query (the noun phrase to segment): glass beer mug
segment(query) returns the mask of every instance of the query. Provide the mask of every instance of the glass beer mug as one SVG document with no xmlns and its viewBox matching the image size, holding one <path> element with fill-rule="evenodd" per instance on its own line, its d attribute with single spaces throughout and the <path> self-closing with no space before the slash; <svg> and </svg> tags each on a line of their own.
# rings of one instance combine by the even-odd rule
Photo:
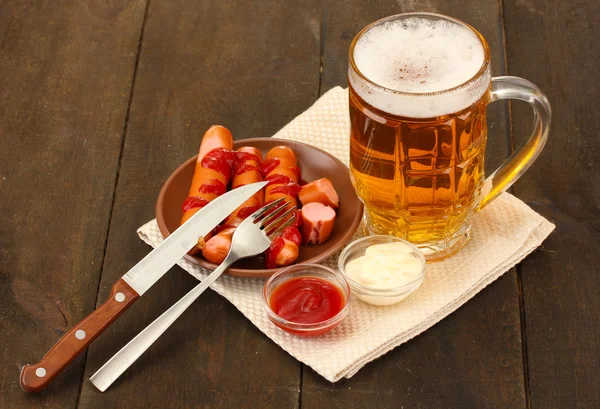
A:
<svg viewBox="0 0 600 409">
<path fill-rule="evenodd" d="M 487 42 L 474 28 L 456 19 L 431 13 L 406 13 L 385 18 L 368 25 L 353 40 L 349 50 L 350 142 L 350 168 L 354 186 L 365 207 L 365 228 L 369 234 L 394 235 L 408 240 L 421 248 L 428 260 L 441 260 L 457 252 L 470 238 L 470 220 L 473 213 L 483 208 L 514 183 L 528 168 L 541 152 L 547 138 L 551 113 L 548 99 L 535 85 L 524 79 L 509 76 L 490 78 L 490 54 Z M 484 157 L 487 137 L 486 108 L 489 103 L 500 99 L 516 99 L 528 102 L 534 109 L 534 129 L 532 135 L 502 166 L 486 179 L 484 175 Z"/>
</svg>

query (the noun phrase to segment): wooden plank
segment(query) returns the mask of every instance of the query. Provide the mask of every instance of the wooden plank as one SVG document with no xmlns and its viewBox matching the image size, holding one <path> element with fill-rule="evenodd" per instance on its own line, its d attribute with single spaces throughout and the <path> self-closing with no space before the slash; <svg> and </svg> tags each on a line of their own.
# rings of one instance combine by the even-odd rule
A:
<svg viewBox="0 0 600 409">
<path fill-rule="evenodd" d="M 107 296 L 111 283 L 151 250 L 135 234 L 136 228 L 154 217 L 154 204 L 160 188 L 168 176 L 177 166 L 196 152 L 201 136 L 212 123 L 227 125 L 237 138 L 269 136 L 310 105 L 317 97 L 319 73 L 319 27 L 320 11 L 318 2 L 299 0 L 283 4 L 277 1 L 250 2 L 180 1 L 151 2 L 145 27 L 113 217 L 111 221 L 106 260 L 100 288 L 100 300 Z M 105 393 L 101 394 L 88 382 L 84 382 L 79 408 L 203 407 L 235 408 L 242 407 L 279 408 L 298 406 L 300 365 L 260 332 L 224 299 L 209 290 L 158 340 L 156 344 Z M 181 269 L 175 267 L 110 328 L 108 333 L 90 348 L 85 373 L 86 379 L 126 343 L 161 313 L 192 288 L 196 281 Z"/>
<path fill-rule="evenodd" d="M 75 407 L 83 369 L 83 359 L 79 358 L 40 396 L 25 395 L 18 383 L 20 366 L 29 362 L 37 362 L 59 338 L 62 332 L 88 314 L 94 308 L 103 257 L 122 135 L 144 8 L 142 1 L 82 2 L 53 0 L 32 2 L 8 1 L 0 2 L 0 189 L 0 281 L 0 329 L 3 341 L 0 375 L 0 405 L 3 409 L 36 406 L 63 408 Z"/>
<path fill-rule="evenodd" d="M 449 317 L 420 336 L 365 367 L 354 377 L 332 385 L 307 368 L 303 370 L 302 408 L 355 408 L 384 407 L 451 408 L 460 407 L 497 408 L 525 408 L 525 401 L 517 279 L 514 268 Z M 324 21 L 325 31 L 322 86 L 323 91 L 334 85 L 346 86 L 347 54 L 351 40 L 360 29 L 372 21 L 385 16 L 415 10 L 436 12 L 453 16 L 468 22 L 481 31 L 490 44 L 493 61 L 493 74 L 498 75 L 504 73 L 504 61 L 501 17 L 495 1 L 472 2 L 452 1 L 390 2 L 368 1 L 352 4 L 328 3 Z M 489 136 L 485 169 L 488 174 L 502 163 L 509 150 L 506 116 L 506 105 L 494 104 L 488 110 Z"/>
<path fill-rule="evenodd" d="M 516 190 L 519 196 L 556 224 L 556 230 L 545 242 L 543 248 L 525 261 L 521 267 L 527 334 L 527 348 L 531 408 L 600 408 L 600 292 L 598 284 L 598 268 L 600 253 L 597 244 L 600 239 L 600 186 L 597 182 L 600 176 L 598 165 L 600 158 L 600 119 L 594 109 L 600 90 L 597 79 L 597 68 L 600 63 L 598 44 L 600 37 L 597 26 L 600 3 L 592 1 L 567 2 L 534 0 L 526 2 L 510 0 L 505 1 L 509 73 L 532 80 L 547 94 L 553 109 L 552 126 L 548 143 L 539 159 L 517 184 Z M 522 140 L 531 129 L 531 112 L 528 107 L 518 106 L 514 113 L 514 130 L 517 140 Z"/>
</svg>

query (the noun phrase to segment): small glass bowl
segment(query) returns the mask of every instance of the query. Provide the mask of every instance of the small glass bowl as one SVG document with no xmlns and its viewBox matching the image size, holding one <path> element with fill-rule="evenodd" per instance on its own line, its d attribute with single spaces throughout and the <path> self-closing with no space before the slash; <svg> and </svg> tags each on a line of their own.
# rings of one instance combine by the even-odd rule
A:
<svg viewBox="0 0 600 409">
<path fill-rule="evenodd" d="M 360 300 L 373 305 L 382 306 L 391 305 L 399 302 L 406 298 L 422 284 L 425 275 L 426 261 L 423 255 L 417 247 L 408 241 L 393 236 L 379 235 L 374 236 L 368 236 L 354 241 L 347 245 L 340 255 L 338 262 L 338 268 L 348 282 L 353 292 Z M 367 248 L 372 245 L 386 243 L 399 242 L 409 246 L 414 250 L 411 254 L 421 262 L 422 268 L 418 276 L 412 281 L 402 286 L 390 289 L 381 289 L 373 288 L 357 282 L 350 277 L 346 272 L 346 266 L 348 262 L 364 255 Z"/>
<path fill-rule="evenodd" d="M 350 288 L 347 281 L 342 274 L 322 265 L 312 264 L 297 264 L 283 269 L 271 276 L 264 286 L 263 293 L 263 306 L 270 320 L 278 327 L 290 333 L 301 336 L 316 336 L 328 332 L 337 326 L 347 315 L 349 311 Z M 271 295 L 275 288 L 290 279 L 298 277 L 314 277 L 322 279 L 336 286 L 342 294 L 344 299 L 342 309 L 334 316 L 325 321 L 314 323 L 299 323 L 286 320 L 275 313 L 270 306 L 270 302 Z"/>
</svg>

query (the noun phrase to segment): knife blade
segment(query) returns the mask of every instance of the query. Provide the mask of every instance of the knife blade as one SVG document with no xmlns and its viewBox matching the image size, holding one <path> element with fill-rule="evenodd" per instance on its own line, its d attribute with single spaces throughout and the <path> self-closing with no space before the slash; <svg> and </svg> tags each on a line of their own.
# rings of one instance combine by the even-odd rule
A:
<svg viewBox="0 0 600 409">
<path fill-rule="evenodd" d="M 26 365 L 21 369 L 20 380 L 21 388 L 27 392 L 38 392 L 42 390 L 81 352 L 95 339 L 117 318 L 155 283 L 197 243 L 199 237 L 206 235 L 249 198 L 269 183 L 259 182 L 240 187 L 222 195 L 210 202 L 170 235 L 156 248 L 141 260 L 114 284 L 108 300 L 61 337 L 40 362 L 34 365 Z"/>
<path fill-rule="evenodd" d="M 238 207 L 265 186 L 269 182 L 259 182 L 237 188 L 217 198 L 209 203 L 162 242 L 160 246 L 150 253 L 124 275 L 122 279 L 141 296 L 167 271 L 197 243 L 199 237 L 205 236 Z"/>
</svg>

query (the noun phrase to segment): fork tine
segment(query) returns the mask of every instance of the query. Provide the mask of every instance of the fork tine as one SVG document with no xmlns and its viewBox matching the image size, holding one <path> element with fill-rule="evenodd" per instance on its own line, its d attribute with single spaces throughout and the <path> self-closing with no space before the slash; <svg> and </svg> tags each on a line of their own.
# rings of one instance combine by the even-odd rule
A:
<svg viewBox="0 0 600 409">
<path fill-rule="evenodd" d="M 284 202 L 284 198 L 282 197 L 262 207 L 256 211 L 250 216 L 256 221 L 263 216 L 270 210 L 276 207 L 277 207 Z"/>
<path fill-rule="evenodd" d="M 265 218 L 261 220 L 260 225 L 261 223 L 261 228 L 265 229 L 268 227 L 273 227 L 273 223 L 279 222 L 288 214 L 292 211 L 296 209 L 296 206 L 292 206 L 286 211 L 282 213 L 282 212 L 291 202 L 287 202 L 276 210 L 265 216 Z"/>
<path fill-rule="evenodd" d="M 274 235 L 275 235 L 281 232 L 287 227 L 291 225 L 296 219 L 296 214 L 293 214 L 292 217 L 291 217 L 274 231 L 267 235 L 271 236 Z"/>
<path fill-rule="evenodd" d="M 266 233 L 267 235 L 271 235 L 274 231 L 278 230 L 279 227 L 282 223 L 287 221 L 286 219 L 290 218 L 289 213 L 294 212 L 291 217 L 295 217 L 295 213 L 296 207 L 293 207 L 289 209 L 283 214 L 275 220 L 269 222 L 264 225 L 264 223 L 261 227 Z"/>
</svg>

